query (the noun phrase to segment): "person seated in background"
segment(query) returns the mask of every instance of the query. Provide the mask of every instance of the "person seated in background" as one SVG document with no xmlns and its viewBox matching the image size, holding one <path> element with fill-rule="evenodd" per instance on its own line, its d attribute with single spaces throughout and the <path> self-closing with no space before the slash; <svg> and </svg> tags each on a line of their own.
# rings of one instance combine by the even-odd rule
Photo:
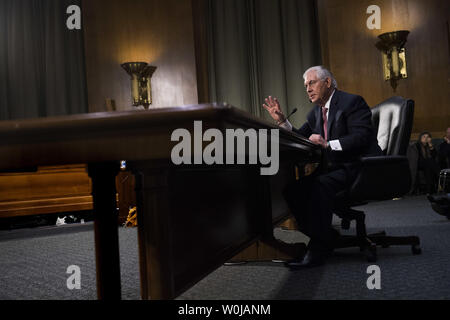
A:
<svg viewBox="0 0 450 320">
<path fill-rule="evenodd" d="M 448 128 L 447 129 L 446 134 L 443 139 L 445 140 L 439 145 L 439 150 L 438 154 L 440 169 L 443 169 L 450 168 L 450 127 Z"/>
<path fill-rule="evenodd" d="M 417 169 L 423 171 L 425 177 L 426 187 L 426 192 L 431 195 L 437 191 L 437 185 L 439 177 L 439 168 L 437 160 L 437 152 L 433 145 L 431 141 L 432 139 L 430 132 L 422 132 L 419 136 L 419 140 L 415 143 L 418 153 L 418 158 Z"/>
</svg>

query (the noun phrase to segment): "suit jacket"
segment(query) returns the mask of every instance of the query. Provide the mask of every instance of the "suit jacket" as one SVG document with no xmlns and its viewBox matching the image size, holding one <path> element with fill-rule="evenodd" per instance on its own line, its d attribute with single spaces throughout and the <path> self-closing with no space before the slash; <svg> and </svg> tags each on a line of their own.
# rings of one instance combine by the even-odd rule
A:
<svg viewBox="0 0 450 320">
<path fill-rule="evenodd" d="M 449 144 L 444 140 L 439 146 L 439 161 L 440 167 L 441 169 L 450 168 L 450 144 Z"/>
<path fill-rule="evenodd" d="M 328 148 L 325 153 L 330 167 L 343 166 L 347 167 L 357 164 L 360 157 L 382 155 L 382 151 L 378 144 L 376 133 L 372 124 L 372 114 L 370 108 L 361 96 L 350 94 L 342 91 L 336 90 L 330 103 L 330 108 L 328 118 L 328 141 L 339 140 L 343 151 L 333 151 Z M 308 138 L 313 134 L 318 134 L 324 136 L 323 129 L 323 121 L 321 107 L 316 105 L 307 116 L 307 122 L 299 129 L 293 129 L 295 132 Z"/>
</svg>

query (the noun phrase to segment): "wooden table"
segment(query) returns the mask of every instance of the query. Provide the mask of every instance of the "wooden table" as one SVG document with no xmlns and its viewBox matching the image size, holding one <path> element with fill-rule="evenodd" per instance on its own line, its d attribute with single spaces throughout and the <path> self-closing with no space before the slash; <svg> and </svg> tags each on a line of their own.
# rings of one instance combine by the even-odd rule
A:
<svg viewBox="0 0 450 320">
<path fill-rule="evenodd" d="M 192 132 L 196 120 L 203 120 L 203 130 L 210 128 L 224 129 L 275 128 L 273 124 L 254 117 L 231 106 L 210 104 L 139 111 L 100 113 L 38 119 L 0 122 L 0 169 L 18 169 L 31 166 L 87 163 L 89 176 L 92 180 L 92 193 L 94 205 L 98 299 L 120 299 L 121 295 L 115 179 L 119 169 L 119 160 L 126 160 L 136 177 L 136 193 L 138 208 L 138 232 L 141 284 L 141 295 L 143 299 L 161 299 L 174 298 L 257 240 L 273 237 L 273 225 L 283 220 L 289 213 L 282 197 L 282 188 L 294 178 L 294 164 L 301 164 L 319 159 L 321 153 L 310 141 L 284 130 L 280 130 L 280 168 L 278 174 L 273 176 L 260 176 L 259 165 L 176 166 L 171 163 L 170 157 L 171 151 L 176 142 L 171 142 L 171 134 L 175 129 L 184 128 Z"/>
</svg>

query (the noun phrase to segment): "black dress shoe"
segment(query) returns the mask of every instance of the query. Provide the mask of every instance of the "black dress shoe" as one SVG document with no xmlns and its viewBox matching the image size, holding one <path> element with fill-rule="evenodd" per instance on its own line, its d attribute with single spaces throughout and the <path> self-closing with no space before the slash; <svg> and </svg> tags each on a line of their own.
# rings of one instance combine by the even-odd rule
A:
<svg viewBox="0 0 450 320">
<path fill-rule="evenodd" d="M 325 264 L 327 257 L 328 259 L 329 253 L 325 251 L 321 251 L 309 250 L 308 251 L 305 256 L 302 260 L 287 262 L 286 265 L 288 267 L 292 270 L 300 270 L 298 269 L 317 267 L 322 265 Z"/>
<path fill-rule="evenodd" d="M 284 262 L 284 265 L 288 267 L 292 264 L 297 264 L 302 262 L 306 254 L 306 252 L 304 252 L 295 258 L 288 260 Z"/>
</svg>

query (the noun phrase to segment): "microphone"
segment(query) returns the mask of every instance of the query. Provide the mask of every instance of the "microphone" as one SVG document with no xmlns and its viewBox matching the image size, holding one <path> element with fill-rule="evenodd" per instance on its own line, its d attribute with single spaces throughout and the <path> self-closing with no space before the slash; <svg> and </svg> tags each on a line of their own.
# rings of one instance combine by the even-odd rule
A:
<svg viewBox="0 0 450 320">
<path fill-rule="evenodd" d="M 298 108 L 296 108 L 286 117 L 286 121 L 287 120 L 294 114 L 298 111 Z"/>
<path fill-rule="evenodd" d="M 295 109 L 291 111 L 287 117 L 285 117 L 284 121 L 276 123 L 278 124 L 276 125 L 280 125 L 284 123 L 294 114 L 298 111 L 298 108 L 295 108 Z"/>
</svg>

